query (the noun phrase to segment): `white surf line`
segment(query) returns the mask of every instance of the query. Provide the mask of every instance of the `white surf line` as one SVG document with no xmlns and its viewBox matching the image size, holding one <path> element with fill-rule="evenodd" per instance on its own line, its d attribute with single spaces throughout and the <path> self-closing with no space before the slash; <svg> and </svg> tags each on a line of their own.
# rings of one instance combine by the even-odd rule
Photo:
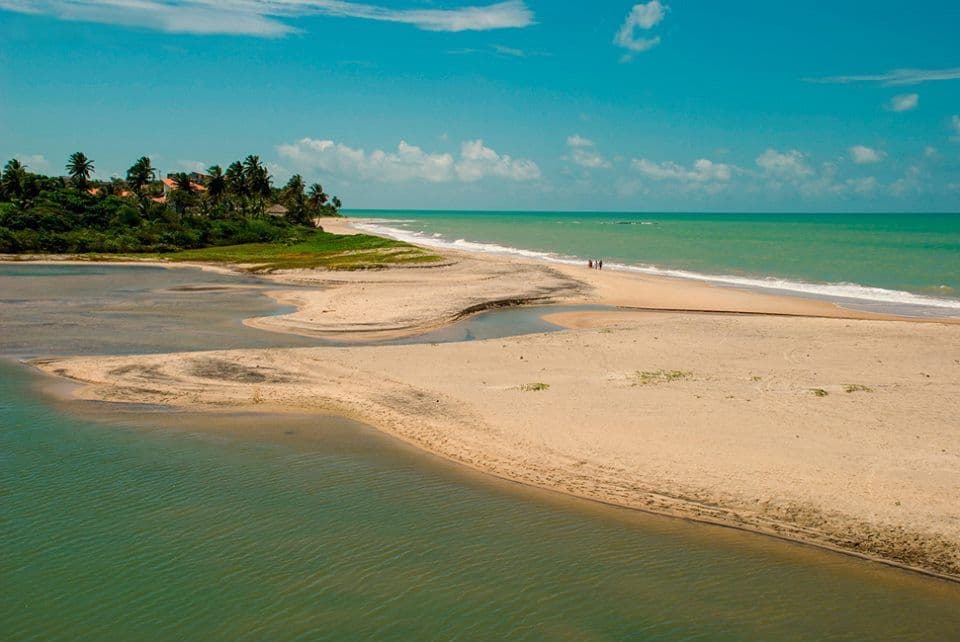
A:
<svg viewBox="0 0 960 642">
<path fill-rule="evenodd" d="M 867 286 L 855 283 L 829 283 L 819 284 L 774 277 L 760 279 L 730 275 L 716 275 L 644 265 L 634 265 L 619 263 L 605 263 L 605 268 L 652 275 L 673 277 L 747 288 L 759 288 L 806 294 L 813 296 L 854 301 L 916 306 L 960 311 L 960 299 L 949 299 L 915 294 L 910 292 Z M 437 234 L 429 234 L 392 227 L 388 223 L 417 222 L 406 219 L 369 219 L 364 222 L 351 223 L 356 228 L 372 234 L 384 236 L 415 244 L 438 248 L 536 259 L 550 262 L 574 265 L 584 264 L 586 259 L 547 252 L 517 248 L 498 244 L 473 242 L 461 239 L 450 241 Z"/>
</svg>

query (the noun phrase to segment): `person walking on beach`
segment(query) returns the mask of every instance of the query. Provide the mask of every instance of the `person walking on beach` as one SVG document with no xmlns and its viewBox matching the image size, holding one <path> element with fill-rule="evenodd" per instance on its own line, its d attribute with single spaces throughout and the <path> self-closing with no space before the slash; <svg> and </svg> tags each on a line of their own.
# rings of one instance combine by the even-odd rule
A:
<svg viewBox="0 0 960 642">
<path fill-rule="evenodd" d="M 591 259 L 589 259 L 588 262 L 588 267 L 591 269 L 595 268 L 594 267 L 594 261 Z"/>
<path fill-rule="evenodd" d="M 597 268 L 598 270 L 602 270 L 603 266 L 603 260 L 601 259 L 600 258 L 597 262 Z"/>
</svg>

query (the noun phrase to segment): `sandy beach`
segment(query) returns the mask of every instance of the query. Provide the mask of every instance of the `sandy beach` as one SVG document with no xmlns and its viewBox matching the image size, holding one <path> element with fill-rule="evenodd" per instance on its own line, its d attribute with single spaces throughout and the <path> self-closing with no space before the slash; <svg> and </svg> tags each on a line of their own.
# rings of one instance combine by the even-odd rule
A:
<svg viewBox="0 0 960 642">
<path fill-rule="evenodd" d="M 332 412 L 356 418 L 436 454 L 498 476 L 599 501 L 772 534 L 960 579 L 960 328 L 955 320 L 907 320 L 842 309 L 828 302 L 716 287 L 703 283 L 587 269 L 498 256 L 450 253 L 444 266 L 360 272 L 294 271 L 270 275 L 277 301 L 298 306 L 292 314 L 246 320 L 252 327 L 353 342 L 415 334 L 485 308 L 528 303 L 590 303 L 621 308 L 617 310 L 555 314 L 550 320 L 569 329 L 555 333 L 456 344 L 244 350 L 140 356 L 67 358 L 36 362 L 44 371 L 87 383 L 75 393 L 84 399 L 160 403 L 194 408 L 250 407 Z M 322 226 L 329 232 L 349 233 L 349 221 L 327 219 Z M 286 283 L 317 288 L 284 289 Z"/>
<path fill-rule="evenodd" d="M 896 317 L 840 308 L 830 302 L 713 286 L 704 282 L 613 271 L 599 271 L 578 266 L 487 254 L 445 251 L 449 264 L 430 268 L 343 272 L 308 270 L 273 273 L 267 277 L 279 286 L 269 294 L 281 303 L 298 308 L 291 314 L 249 319 L 246 325 L 277 332 L 288 332 L 347 342 L 382 340 L 414 335 L 453 322 L 465 315 L 502 306 L 530 304 L 595 304 L 635 309 L 860 319 L 891 319 Z M 322 219 L 323 229 L 338 234 L 357 234 L 348 219 Z M 284 284 L 317 288 L 308 291 L 281 289 Z M 564 322 L 576 325 L 576 319 L 568 318 Z"/>
</svg>

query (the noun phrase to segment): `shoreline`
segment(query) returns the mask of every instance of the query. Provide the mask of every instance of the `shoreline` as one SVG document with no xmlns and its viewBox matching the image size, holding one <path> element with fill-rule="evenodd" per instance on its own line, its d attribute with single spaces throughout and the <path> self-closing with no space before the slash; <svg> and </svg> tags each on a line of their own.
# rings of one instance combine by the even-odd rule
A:
<svg viewBox="0 0 960 642">
<path fill-rule="evenodd" d="M 778 296 L 828 302 L 848 309 L 911 317 L 960 317 L 960 299 L 857 283 L 808 281 L 801 278 L 730 274 L 722 271 L 702 272 L 608 260 L 604 270 L 634 275 L 688 282 L 692 281 L 718 287 Z M 587 264 L 587 258 L 560 254 L 551 251 L 526 249 L 493 242 L 477 242 L 461 239 L 450 241 L 437 234 L 429 236 L 424 233 L 391 226 L 394 221 L 379 217 L 349 218 L 362 233 L 380 235 L 444 252 L 461 252 L 533 260 L 548 264 L 578 267 Z"/>
<path fill-rule="evenodd" d="M 237 407 L 334 411 L 361 421 L 441 457 L 508 480 L 608 504 L 770 535 L 952 580 L 960 580 L 960 528 L 939 518 L 956 510 L 947 498 L 960 491 L 955 466 L 935 454 L 938 487 L 923 478 L 884 477 L 884 467 L 918 456 L 917 472 L 932 461 L 902 434 L 892 451 L 880 441 L 860 450 L 859 440 L 878 441 L 866 422 L 891 423 L 899 431 L 938 404 L 947 406 L 927 417 L 948 461 L 960 451 L 958 437 L 943 429 L 956 411 L 957 376 L 948 361 L 934 375 L 947 388 L 934 390 L 888 365 L 906 360 L 926 369 L 956 343 L 956 319 L 902 318 L 847 310 L 825 302 L 766 295 L 674 279 L 539 264 L 505 257 L 458 255 L 455 266 L 417 270 L 403 268 L 367 273 L 289 273 L 267 277 L 278 288 L 267 293 L 282 300 L 284 283 L 321 286 L 291 314 L 244 321 L 258 328 L 354 341 L 413 335 L 459 318 L 468 307 L 494 302 L 493 292 L 513 303 L 531 297 L 538 303 L 658 304 L 644 309 L 566 313 L 549 320 L 572 329 L 557 333 L 443 346 L 379 346 L 227 351 L 135 357 L 71 358 L 34 362 L 43 371 L 82 382 L 78 397 L 111 401 L 150 401 L 193 409 Z M 814 425 L 802 425 L 816 443 L 802 455 L 829 459 L 838 450 L 825 445 L 835 439 L 842 456 L 831 463 L 833 494 L 816 492 L 820 476 L 791 462 L 792 434 L 758 448 L 738 440 L 758 439 L 798 414 Z M 640 385 L 645 409 L 659 421 L 639 421 L 629 368 L 650 362 L 662 372 L 689 366 L 671 362 L 692 349 L 698 353 L 691 380 Z M 898 485 L 915 483 L 912 514 L 873 514 L 874 489 L 893 504 Z M 819 404 L 800 380 L 823 369 L 853 371 L 829 377 Z M 847 485 L 844 459 L 858 459 L 878 478 Z M 196 360 L 213 359 L 227 369 L 216 379 L 195 376 Z M 816 359 L 834 359 L 812 372 L 795 347 L 817 345 Z M 885 366 L 855 369 L 864 352 L 855 345 L 869 344 Z M 538 376 L 559 392 L 522 393 L 515 388 Z M 750 371 L 766 369 L 763 385 L 729 369 L 749 357 Z M 675 449 L 663 427 L 671 422 L 692 430 Z M 845 394 L 842 376 L 863 378 L 871 393 Z M 713 474 L 710 454 L 701 451 L 716 436 L 723 474 Z M 767 481 L 758 485 L 740 470 L 765 464 Z M 897 343 L 935 344 L 918 359 Z M 243 381 L 273 372 L 287 381 Z M 574 431 L 551 429 L 537 423 L 569 423 Z M 531 350 L 545 367 L 529 371 Z M 639 345 L 632 360 L 619 353 Z M 667 351 L 643 352 L 670 341 Z M 856 502 L 844 501 L 844 494 L 860 492 Z M 584 372 L 597 362 L 605 367 L 596 373 Z M 704 431 L 720 416 L 720 430 Z M 644 447 L 630 453 L 638 438 Z"/>
</svg>

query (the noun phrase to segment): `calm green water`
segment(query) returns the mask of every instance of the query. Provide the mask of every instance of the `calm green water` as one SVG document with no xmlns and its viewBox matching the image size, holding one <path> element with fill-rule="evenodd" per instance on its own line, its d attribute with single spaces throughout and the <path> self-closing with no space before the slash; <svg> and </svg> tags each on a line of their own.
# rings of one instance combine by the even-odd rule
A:
<svg viewBox="0 0 960 642">
<path fill-rule="evenodd" d="M 491 479 L 427 456 L 362 425 L 327 417 L 194 416 L 147 408 L 56 401 L 41 389 L 51 382 L 22 365 L 0 359 L 0 639 L 124 640 L 471 639 L 957 639 L 960 634 L 960 586 L 768 538 L 600 506 Z M 0 266 L 0 354 L 129 352 L 140 341 L 146 350 L 198 349 L 211 342 L 219 346 L 282 345 L 299 339 L 239 328 L 240 317 L 272 311 L 257 285 L 196 272 L 54 267 Z M 535 327 L 530 316 L 505 317 L 461 328 L 441 341 L 502 334 L 507 326 Z"/>
<path fill-rule="evenodd" d="M 322 418 L 194 418 L 142 412 L 100 422 L 55 407 L 31 390 L 27 369 L 0 361 L 0 583 L 0 637 L 7 640 L 48 639 L 206 640 L 369 639 L 864 639 L 947 640 L 960 634 L 960 587 L 766 538 L 590 505 L 472 475 L 415 452 L 364 427 Z M 266 423 L 284 428 L 270 437 L 255 431 Z"/>
<path fill-rule="evenodd" d="M 351 211 L 351 216 L 381 219 L 367 229 L 424 244 L 492 252 L 515 252 L 585 263 L 587 258 L 604 258 L 605 266 L 699 278 L 741 287 L 785 289 L 796 294 L 849 301 L 867 307 L 905 312 L 936 312 L 960 316 L 960 214 L 720 214 L 385 211 Z"/>
</svg>

